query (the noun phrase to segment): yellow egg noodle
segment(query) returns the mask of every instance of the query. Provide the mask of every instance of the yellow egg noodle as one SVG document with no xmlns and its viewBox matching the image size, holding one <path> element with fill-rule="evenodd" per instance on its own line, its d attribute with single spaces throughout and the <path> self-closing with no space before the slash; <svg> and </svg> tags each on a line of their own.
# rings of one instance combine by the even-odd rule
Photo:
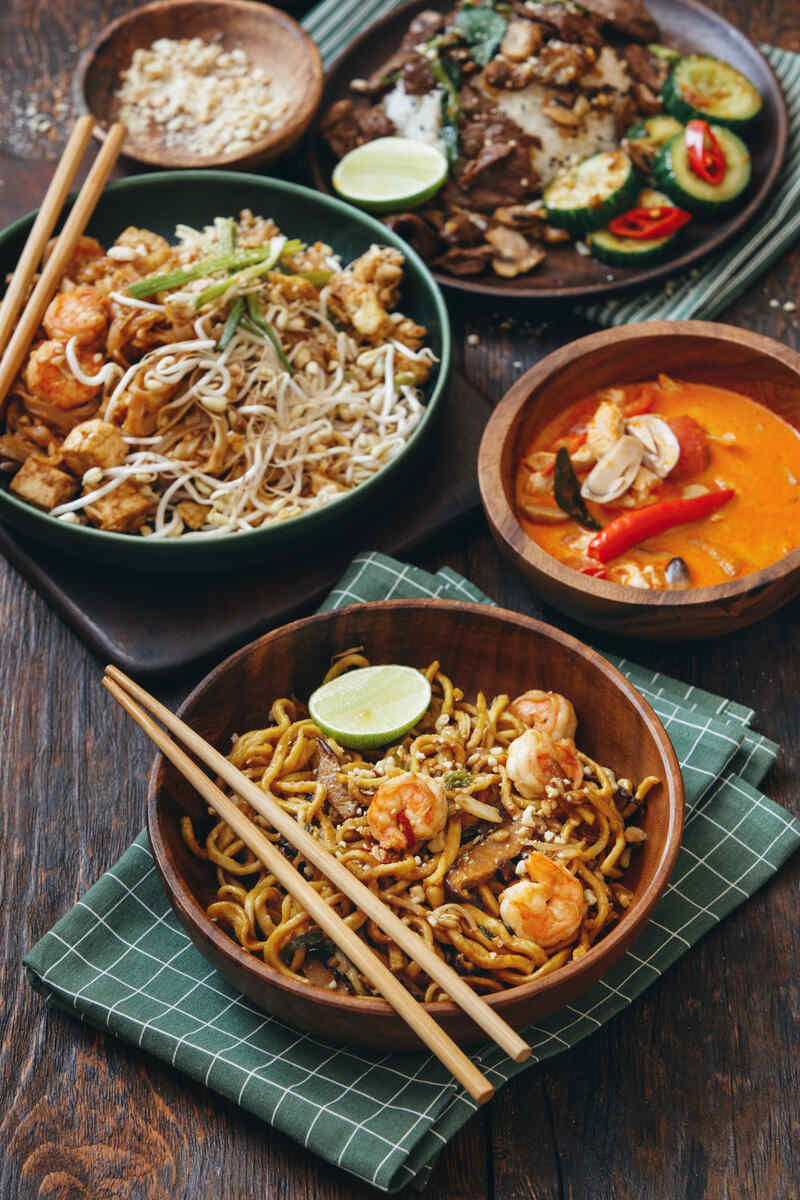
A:
<svg viewBox="0 0 800 1200">
<path fill-rule="evenodd" d="M 660 781 L 650 776 L 636 785 L 579 751 L 573 742 L 577 721 L 570 700 L 556 693 L 532 690 L 519 697 L 478 695 L 472 704 L 433 661 L 424 672 L 433 687 L 430 705 L 415 727 L 399 743 L 375 752 L 347 750 L 322 734 L 297 699 L 281 698 L 272 703 L 269 726 L 236 735 L 229 759 L 274 798 L 481 993 L 491 993 L 535 979 L 582 955 L 621 918 L 633 896 L 623 877 L 645 832 L 638 823 L 646 795 Z M 200 823 L 182 819 L 182 835 L 191 852 L 214 867 L 218 887 L 207 914 L 249 951 L 286 977 L 356 996 L 372 995 L 372 988 L 223 822 Z M 261 817 L 240 799 L 240 806 L 294 862 L 312 884 L 419 998 L 429 1001 L 446 999 L 439 987 L 376 926 L 277 835 Z M 359 646 L 336 658 L 324 681 L 368 663 Z"/>
</svg>

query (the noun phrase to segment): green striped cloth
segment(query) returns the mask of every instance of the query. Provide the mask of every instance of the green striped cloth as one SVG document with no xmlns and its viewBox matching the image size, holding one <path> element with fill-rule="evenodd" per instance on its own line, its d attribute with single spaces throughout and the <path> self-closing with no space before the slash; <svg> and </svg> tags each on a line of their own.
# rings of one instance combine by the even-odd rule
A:
<svg viewBox="0 0 800 1200">
<path fill-rule="evenodd" d="M 425 1054 L 379 1054 L 328 1044 L 289 1027 L 259 1011 L 210 967 L 180 928 L 160 883 L 145 834 L 34 947 L 25 960 L 29 980 L 49 1004 L 139 1047 L 226 1096 L 329 1161 L 390 1193 L 410 1183 L 424 1189 L 440 1150 L 476 1109 L 435 1058 Z M 776 745 L 750 729 L 752 710 L 617 658 L 616 664 L 648 698 L 667 728 L 681 763 L 686 787 L 687 817 L 682 848 L 668 889 L 633 949 L 599 982 L 574 1003 L 524 1033 L 534 1050 L 529 1064 L 515 1065 L 494 1044 L 475 1050 L 471 1056 L 496 1086 L 575 1045 L 626 1007 L 714 925 L 762 886 L 800 843 L 800 825 L 757 789 L 777 754 Z M 375 553 L 362 553 L 354 561 L 323 607 L 401 597 L 434 597 L 489 602 L 479 590 L 448 568 L 434 575 Z"/>
<path fill-rule="evenodd" d="M 790 136 L 785 164 L 772 194 L 759 213 L 755 223 L 725 248 L 702 261 L 702 269 L 696 268 L 631 297 L 585 306 L 584 315 L 603 325 L 610 326 L 648 320 L 700 318 L 711 319 L 718 315 L 800 237 L 800 55 L 762 44 L 762 49 L 782 86 L 789 112 Z M 354 37 L 373 20 L 397 7 L 404 0 L 324 0 L 305 17 L 303 24 L 319 46 L 326 69 Z"/>
</svg>

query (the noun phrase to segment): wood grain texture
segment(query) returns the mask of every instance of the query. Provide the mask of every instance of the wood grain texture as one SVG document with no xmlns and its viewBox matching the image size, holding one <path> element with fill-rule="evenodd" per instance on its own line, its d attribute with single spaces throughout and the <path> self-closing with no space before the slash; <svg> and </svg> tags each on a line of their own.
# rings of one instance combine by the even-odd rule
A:
<svg viewBox="0 0 800 1200">
<path fill-rule="evenodd" d="M 313 118 L 322 92 L 323 72 L 321 58 L 314 42 L 295 20 L 274 7 L 245 0 L 157 0 L 119 18 L 101 31 L 78 65 L 74 89 L 76 103 L 94 115 L 98 123 L 97 136 L 104 137 L 112 123 L 120 118 L 120 105 L 116 95 L 123 71 L 128 70 L 135 51 L 150 47 L 157 38 L 200 38 L 206 41 L 218 34 L 224 51 L 245 50 L 249 66 L 261 68 L 273 86 L 273 95 L 285 101 L 284 113 L 266 135 L 252 142 L 246 151 L 200 155 L 167 145 L 156 124 L 144 132 L 129 131 L 123 153 L 143 164 L 160 167 L 195 167 L 234 166 L 250 169 L 276 160 L 300 139 Z"/>
<path fill-rule="evenodd" d="M 3 1053 L 0 1057 L 0 1196 L 15 1200 L 220 1200 L 259 1200 L 266 1195 L 298 1200 L 375 1200 L 376 1191 L 324 1163 L 226 1101 L 125 1045 L 44 1008 L 40 998 L 22 980 L 20 962 L 25 951 L 119 856 L 142 826 L 150 747 L 99 687 L 100 664 L 12 568 L 0 562 L 0 714 L 4 751 L 0 758 L 0 920 Z M 800 1175 L 800 1078 L 796 1033 L 800 1007 L 800 933 L 796 915 L 800 860 L 796 860 L 680 961 L 629 1009 L 575 1049 L 525 1073 L 465 1127 L 440 1158 L 427 1194 L 440 1200 L 769 1200 L 796 1197 Z M 56 112 L 78 56 L 102 24 L 132 7 L 130 0 L 7 0 L 0 10 L 0 139 L 0 221 L 8 221 L 39 203 L 71 122 L 71 112 Z M 800 737 L 800 602 L 795 601 L 757 626 L 703 645 L 628 644 L 623 637 L 596 636 L 595 643 L 755 707 L 757 727 L 783 744 L 784 754 L 764 784 L 769 794 L 796 814 Z M 551 350 L 589 330 L 568 308 L 451 299 L 460 364 L 473 383 L 498 399 L 522 373 Z M 553 621 L 579 636 L 583 631 L 536 603 L 523 579 L 501 557 L 482 518 L 433 542 L 414 559 L 431 570 L 448 562 L 507 607 Z M 800 292 L 800 250 L 793 251 L 727 313 L 725 319 L 800 347 L 800 317 L 768 303 L 796 301 Z M 800 51 L 800 0 L 712 0 L 712 6 L 754 38 Z M 158 695 L 177 706 L 187 686 L 165 683 Z M 28 105 L 52 126 L 38 133 L 29 130 Z"/>
</svg>

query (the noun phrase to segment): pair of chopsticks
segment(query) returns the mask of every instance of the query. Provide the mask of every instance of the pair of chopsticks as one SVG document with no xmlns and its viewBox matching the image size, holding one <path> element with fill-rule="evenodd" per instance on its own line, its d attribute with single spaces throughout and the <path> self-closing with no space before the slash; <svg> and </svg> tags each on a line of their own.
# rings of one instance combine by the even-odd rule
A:
<svg viewBox="0 0 800 1200">
<path fill-rule="evenodd" d="M 262 816 L 313 866 L 325 876 L 433 978 L 478 1026 L 516 1062 L 525 1061 L 531 1052 L 527 1043 L 448 965 L 435 954 L 420 937 L 268 795 L 190 727 L 117 668 L 108 666 L 102 683 L 169 760 L 363 974 L 480 1105 L 495 1093 L 489 1081 L 360 937 L 340 917 L 251 820 L 216 786 L 177 743 L 146 714 L 151 713 L 201 761 Z"/>
<path fill-rule="evenodd" d="M 93 212 L 118 156 L 126 135 L 126 128 L 120 122 L 112 126 L 80 191 L 53 249 L 32 292 L 28 294 L 33 277 L 39 267 L 51 235 L 92 134 L 94 119 L 87 114 L 76 122 L 39 211 L 0 308 L 0 411 L 50 301 Z"/>
</svg>

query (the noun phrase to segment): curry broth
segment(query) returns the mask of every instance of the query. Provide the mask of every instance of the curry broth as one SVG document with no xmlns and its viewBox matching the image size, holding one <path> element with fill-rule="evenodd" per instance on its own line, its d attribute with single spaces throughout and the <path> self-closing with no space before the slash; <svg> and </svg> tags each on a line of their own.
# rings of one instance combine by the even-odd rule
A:
<svg viewBox="0 0 800 1200">
<path fill-rule="evenodd" d="M 656 382 L 621 386 L 626 402 L 634 407 L 650 388 L 657 399 L 647 410 L 666 419 L 687 414 L 699 422 L 709 438 L 710 459 L 706 468 L 676 483 L 668 477 L 657 486 L 647 503 L 681 497 L 688 484 L 700 484 L 710 489 L 733 487 L 737 495 L 711 516 L 670 529 L 631 549 L 607 565 L 631 561 L 641 568 L 649 563 L 663 569 L 671 558 L 681 556 L 689 568 L 693 587 L 709 586 L 752 573 L 777 561 L 800 544 L 800 434 L 789 423 L 756 401 L 733 391 L 710 385 L 680 382 L 676 391 L 664 390 Z M 595 395 L 572 405 L 541 430 L 526 447 L 526 452 L 553 450 L 562 439 L 581 434 L 600 400 Z M 575 563 L 575 552 L 564 542 L 581 530 L 573 519 L 555 525 L 537 522 L 518 514 L 526 533 L 557 560 Z M 588 508 L 602 525 L 632 508 L 588 503 Z"/>
</svg>

